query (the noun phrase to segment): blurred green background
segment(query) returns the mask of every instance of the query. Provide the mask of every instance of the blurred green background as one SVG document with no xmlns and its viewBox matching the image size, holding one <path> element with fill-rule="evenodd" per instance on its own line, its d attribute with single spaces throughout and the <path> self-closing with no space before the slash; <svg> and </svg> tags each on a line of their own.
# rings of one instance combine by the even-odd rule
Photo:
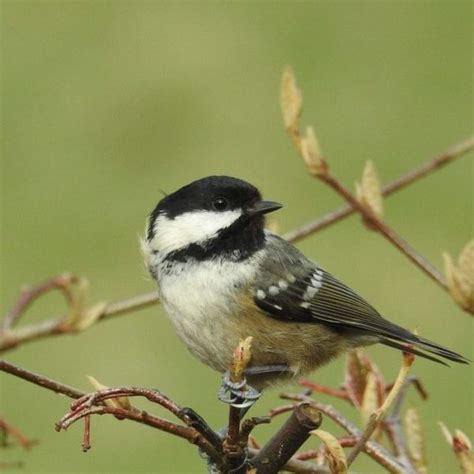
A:
<svg viewBox="0 0 474 474">
<path fill-rule="evenodd" d="M 142 263 L 138 242 L 146 216 L 165 191 L 169 192 L 194 179 L 211 174 L 230 174 L 258 184 L 265 196 L 286 204 L 276 217 L 284 232 L 342 204 L 332 191 L 309 177 L 282 129 L 278 98 L 279 77 L 285 64 L 292 64 L 304 94 L 304 123 L 314 125 L 335 174 L 352 187 L 367 159 L 373 159 L 384 182 L 394 178 L 467 136 L 472 130 L 472 3 L 464 2 L 184 2 L 2 1 L 2 189 L 1 308 L 3 312 L 13 303 L 21 286 L 67 270 L 91 279 L 91 301 L 120 299 L 154 289 Z M 155 307 L 101 323 L 78 336 L 59 337 L 27 344 L 5 355 L 9 360 L 87 391 L 86 373 L 106 384 L 157 387 L 183 405 L 191 405 L 215 427 L 225 425 L 227 409 L 215 400 L 220 376 L 193 359 L 178 341 L 161 308 Z M 40 443 L 27 453 L 18 448 L 1 451 L 3 461 L 24 461 L 24 473 L 43 472 L 204 472 L 205 468 L 194 447 L 178 439 L 135 424 L 104 417 L 93 419 L 92 451 L 81 453 L 81 426 L 76 426 L 58 435 L 52 426 L 70 406 L 68 400 L 1 373 L 1 414 Z M 472 358 L 472 319 L 453 304 L 449 297 L 380 237 L 367 231 L 355 216 L 302 242 L 299 247 L 361 293 L 390 318 Z M 386 220 L 439 268 L 443 249 L 456 255 L 472 235 L 472 154 L 386 200 Z M 439 419 L 472 435 L 473 370 L 467 366 L 442 367 L 419 359 L 414 368 L 431 394 L 426 404 L 412 393 L 407 404 L 419 407 L 426 431 L 430 473 L 457 472 L 456 464 L 435 423 Z M 61 298 L 55 294 L 37 303 L 24 319 L 25 324 L 62 313 Z M 368 349 L 389 380 L 396 374 L 401 356 L 390 348 L 376 347 Z M 336 386 L 342 381 L 343 358 L 316 373 L 317 382 Z M 267 393 L 253 412 L 259 415 L 278 403 L 277 392 Z M 379 467 L 361 455 L 354 468 L 358 472 L 382 472 Z M 277 426 L 258 429 L 256 436 L 263 441 Z M 357 413 L 341 405 L 350 418 L 358 423 Z M 325 420 L 324 429 L 341 433 L 333 424 Z"/>
</svg>

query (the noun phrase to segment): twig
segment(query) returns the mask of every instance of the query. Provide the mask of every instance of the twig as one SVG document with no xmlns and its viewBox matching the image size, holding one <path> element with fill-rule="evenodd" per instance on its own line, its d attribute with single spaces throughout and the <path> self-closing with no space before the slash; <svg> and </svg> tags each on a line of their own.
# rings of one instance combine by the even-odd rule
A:
<svg viewBox="0 0 474 474">
<path fill-rule="evenodd" d="M 414 169 L 399 177 L 384 186 L 381 191 L 383 196 L 387 196 L 398 191 L 446 165 L 451 162 L 474 149 L 474 138 L 472 136 L 450 147 L 445 151 L 434 157 L 426 161 Z M 339 208 L 321 217 L 311 221 L 299 227 L 284 234 L 282 237 L 291 242 L 296 242 L 305 238 L 347 217 L 357 211 L 351 205 L 347 205 Z"/>
<path fill-rule="evenodd" d="M 313 391 L 324 394 L 350 402 L 350 398 L 347 392 L 344 388 L 340 389 L 336 389 L 322 385 L 318 383 L 305 379 L 300 379 L 298 382 L 299 385 L 310 389 Z"/>
<path fill-rule="evenodd" d="M 292 458 L 281 468 L 283 472 L 292 472 L 300 474 L 330 474 L 330 471 L 326 467 L 317 465 L 317 464 Z M 254 448 L 249 448 L 248 450 L 249 454 L 252 458 L 258 455 L 259 450 Z"/>
<path fill-rule="evenodd" d="M 24 369 L 4 360 L 0 360 L 0 370 L 25 380 L 39 386 L 60 394 L 62 394 L 74 399 L 78 399 L 85 395 L 83 392 L 74 388 L 41 375 Z"/>
<path fill-rule="evenodd" d="M 308 438 L 311 431 L 318 428 L 323 420 L 318 410 L 308 403 L 304 403 L 297 406 L 291 415 L 282 427 L 260 451 L 260 453 L 250 460 L 249 464 L 256 469 L 259 474 L 272 474 L 278 472 Z"/>
<path fill-rule="evenodd" d="M 319 449 L 312 449 L 304 452 L 298 453 L 295 457 L 300 460 L 308 460 L 317 458 L 321 455 L 324 455 L 324 451 L 326 451 L 326 446 L 322 445 Z M 350 437 L 345 437 L 337 438 L 339 445 L 343 448 L 349 447 L 353 447 L 357 442 L 357 438 L 352 436 L 348 436 Z"/>
<path fill-rule="evenodd" d="M 65 430 L 72 424 L 84 418 L 86 423 L 83 439 L 83 448 L 87 450 L 90 446 L 90 416 L 95 415 L 112 415 L 119 419 L 128 419 L 174 435 L 182 438 L 197 446 L 210 457 L 217 466 L 221 466 L 226 463 L 220 446 L 216 446 L 195 428 L 192 420 L 188 419 L 188 410 L 180 407 L 171 400 L 155 390 L 133 387 L 112 388 L 89 394 L 14 365 L 2 360 L 0 364 L 0 371 L 6 372 L 59 394 L 65 395 L 76 400 L 72 405 L 71 409 L 57 424 L 57 430 Z M 141 396 L 164 407 L 190 426 L 182 426 L 140 410 L 131 406 L 127 408 L 105 405 L 106 400 L 116 399 Z M 289 460 L 285 466 L 285 470 L 302 474 L 306 473 L 327 474 L 327 469 L 303 461 Z M 241 434 L 241 441 L 248 435 L 252 427 L 268 420 L 263 417 L 252 420 L 245 420 Z M 250 449 L 252 457 L 258 456 L 260 450 Z M 273 456 L 271 449 L 267 448 L 266 452 Z"/>
<path fill-rule="evenodd" d="M 46 293 L 56 289 L 62 292 L 67 302 L 70 303 L 72 296 L 70 288 L 73 283 L 77 282 L 77 277 L 70 274 L 63 274 L 51 278 L 33 287 L 26 287 L 22 289 L 18 298 L 15 304 L 10 311 L 7 312 L 0 324 L 0 330 L 12 329 L 22 315 L 35 300 Z"/>
<path fill-rule="evenodd" d="M 70 413 L 60 421 L 58 425 L 59 429 L 65 429 L 72 423 L 84 417 L 95 414 L 109 414 L 147 425 L 185 439 L 198 446 L 208 455 L 217 462 L 220 460 L 220 455 L 214 446 L 200 433 L 192 427 L 178 425 L 169 421 L 133 408 L 127 409 L 99 405 L 109 398 L 117 398 L 125 396 L 143 396 L 154 403 L 158 403 L 184 421 L 186 416 L 180 407 L 157 391 L 133 387 L 109 389 L 91 394 L 86 394 L 79 390 L 14 365 L 0 359 L 0 371 L 6 372 L 52 391 L 78 400 Z"/>
<path fill-rule="evenodd" d="M 321 412 L 330 418 L 345 430 L 349 434 L 359 439 L 362 435 L 362 431 L 355 425 L 346 418 L 335 408 L 331 405 L 321 403 L 307 396 L 299 394 L 290 394 L 286 393 L 279 396 L 282 398 L 299 402 L 292 405 L 295 407 L 301 402 L 305 401 L 311 404 Z M 363 451 L 379 464 L 385 468 L 390 472 L 394 474 L 406 474 L 404 466 L 390 453 L 383 447 L 375 441 L 370 440 L 363 446 Z M 269 416 L 275 416 L 283 412 L 277 408 L 270 411 Z M 285 405 L 286 410 L 290 405 Z"/>
<path fill-rule="evenodd" d="M 395 454 L 401 463 L 405 465 L 410 465 L 412 464 L 407 448 L 404 434 L 402 429 L 401 416 L 401 410 L 402 404 L 408 392 L 409 385 L 414 385 L 422 399 L 426 399 L 428 395 L 415 376 L 409 376 L 404 380 L 400 389 L 393 402 L 392 410 L 383 423 L 383 427 L 389 439 Z"/>
<path fill-rule="evenodd" d="M 20 430 L 9 423 L 2 417 L 0 417 L 0 429 L 5 435 L 9 435 L 16 439 L 19 445 L 26 449 L 31 448 L 36 442 L 35 440 L 31 440 L 20 431 Z"/>
<path fill-rule="evenodd" d="M 417 266 L 445 290 L 447 290 L 447 283 L 445 278 L 436 268 L 420 255 L 403 239 L 392 229 L 379 218 L 372 207 L 356 199 L 352 194 L 330 171 L 328 163 L 322 155 L 316 135 L 311 127 L 308 127 L 304 136 L 299 129 L 299 121 L 302 110 L 302 96 L 296 84 L 296 80 L 291 69 L 287 68 L 283 73 L 281 89 L 281 100 L 282 114 L 286 129 L 298 153 L 306 164 L 309 173 L 314 177 L 325 183 L 346 200 L 353 209 L 360 213 L 367 225 L 381 234 Z M 373 192 L 371 200 L 375 199 Z"/>
<path fill-rule="evenodd" d="M 360 452 L 362 450 L 379 423 L 384 417 L 388 410 L 399 395 L 400 392 L 403 388 L 410 369 L 414 361 L 414 355 L 407 353 L 403 353 L 403 361 L 397 377 L 393 386 L 380 408 L 375 411 L 370 417 L 366 427 L 356 446 L 354 448 L 347 456 L 347 465 L 350 466 Z"/>
<path fill-rule="evenodd" d="M 51 336 L 55 336 L 65 334 L 74 334 L 79 332 L 75 326 L 68 323 L 64 317 L 48 320 L 18 328 L 12 329 L 11 326 L 4 328 L 0 328 L 0 353 L 11 349 L 22 343 L 31 341 Z M 97 317 L 96 321 L 104 321 L 118 315 L 141 309 L 157 304 L 159 301 L 157 293 L 154 291 L 115 302 L 105 305 Z M 14 321 L 18 320 L 22 313 L 27 309 L 31 302 L 25 305 L 23 301 L 25 297 L 23 293 L 19 297 L 20 303 L 15 303 L 14 309 L 8 313 L 3 322 L 4 325 L 8 325 L 12 319 L 11 314 L 15 314 Z M 39 296 L 45 292 L 41 292 L 34 297 Z"/>
<path fill-rule="evenodd" d="M 236 474 L 245 473 L 247 469 L 245 465 L 246 456 L 245 449 L 247 445 L 248 435 L 245 444 L 241 443 L 240 423 L 241 421 L 241 409 L 233 405 L 243 403 L 244 399 L 238 398 L 234 402 L 229 405 L 229 412 L 227 434 L 223 443 L 223 451 L 229 461 L 229 468 Z M 229 372 L 230 382 L 236 384 L 240 384 L 244 382 L 244 372 L 251 357 L 251 349 L 252 337 L 249 337 L 241 341 L 234 351 L 232 361 Z"/>
<path fill-rule="evenodd" d="M 419 254 L 402 238 L 392 229 L 386 224 L 375 216 L 369 209 L 362 204 L 327 170 L 324 174 L 320 175 L 319 178 L 328 185 L 340 195 L 371 224 L 371 226 L 381 234 L 426 274 L 441 287 L 446 290 L 447 286 L 445 277 L 430 263 Z"/>
<path fill-rule="evenodd" d="M 239 435 L 239 443 L 243 446 L 247 447 L 249 444 L 249 440 L 251 437 L 251 433 L 256 426 L 263 424 L 267 424 L 271 422 L 271 418 L 268 416 L 260 416 L 256 417 L 252 417 L 247 419 L 243 421 Z"/>
</svg>

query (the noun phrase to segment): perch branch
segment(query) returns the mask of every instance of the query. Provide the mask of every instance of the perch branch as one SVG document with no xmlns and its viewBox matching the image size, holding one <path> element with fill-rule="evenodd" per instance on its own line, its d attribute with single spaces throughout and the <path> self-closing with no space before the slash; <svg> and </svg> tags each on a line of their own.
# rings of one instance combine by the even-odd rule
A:
<svg viewBox="0 0 474 474">
<path fill-rule="evenodd" d="M 84 417 L 96 414 L 111 414 L 120 418 L 128 419 L 169 433 L 185 439 L 198 446 L 212 458 L 218 460 L 219 456 L 215 447 L 200 433 L 192 427 L 178 425 L 169 421 L 132 407 L 128 409 L 103 405 L 104 400 L 128 396 L 128 397 L 141 396 L 146 398 L 151 402 L 159 404 L 182 420 L 186 422 L 186 416 L 180 407 L 157 391 L 132 387 L 128 388 L 109 389 L 91 394 L 86 394 L 82 391 L 19 367 L 4 360 L 0 360 L 0 370 L 57 393 L 65 395 L 78 401 L 73 404 L 71 410 L 57 425 L 58 429 L 65 429 L 72 423 Z"/>
<path fill-rule="evenodd" d="M 214 434 L 209 439 L 195 427 L 200 425 L 194 419 L 189 416 L 189 409 L 179 407 L 177 404 L 156 390 L 134 387 L 111 388 L 88 394 L 64 384 L 19 367 L 4 360 L 0 360 L 0 370 L 57 393 L 76 400 L 72 405 L 70 410 L 56 425 L 57 431 L 67 429 L 70 425 L 82 419 L 86 420 L 83 446 L 84 450 L 90 447 L 89 439 L 90 431 L 90 417 L 94 415 L 112 415 L 119 419 L 127 419 L 180 437 L 197 446 L 211 458 L 218 466 L 226 463 L 221 444 L 214 444 L 215 438 Z M 153 403 L 158 404 L 177 416 L 187 426 L 179 425 L 131 406 L 109 405 L 105 402 L 116 399 L 123 399 L 123 397 L 143 397 Z M 282 468 L 290 472 L 300 473 L 327 474 L 328 470 L 309 462 L 289 459 Z M 252 427 L 269 420 L 262 417 L 244 421 L 241 433 L 241 439 L 248 437 Z M 250 449 L 251 458 L 259 456 L 260 450 Z M 264 447 L 268 456 L 276 457 L 278 453 L 273 453 L 271 449 Z M 292 441 L 283 445 L 295 446 Z M 289 452 L 288 447 L 283 448 Z"/>
<path fill-rule="evenodd" d="M 362 435 L 362 431 L 331 405 L 321 403 L 305 395 L 297 394 L 281 394 L 281 398 L 294 401 L 299 403 L 290 404 L 270 410 L 269 416 L 273 417 L 294 409 L 301 402 L 306 402 L 310 403 L 322 413 L 326 415 L 342 428 L 350 435 L 359 440 Z M 406 474 L 405 468 L 396 458 L 383 447 L 373 440 L 369 440 L 361 449 L 375 461 L 393 474 Z"/>
<path fill-rule="evenodd" d="M 293 411 L 291 415 L 282 427 L 260 451 L 260 453 L 250 460 L 250 464 L 260 474 L 269 474 L 279 472 L 280 468 L 288 462 L 288 461 L 308 438 L 312 430 L 319 428 L 322 421 L 321 413 L 309 403 L 304 403 L 298 405 Z"/>
</svg>

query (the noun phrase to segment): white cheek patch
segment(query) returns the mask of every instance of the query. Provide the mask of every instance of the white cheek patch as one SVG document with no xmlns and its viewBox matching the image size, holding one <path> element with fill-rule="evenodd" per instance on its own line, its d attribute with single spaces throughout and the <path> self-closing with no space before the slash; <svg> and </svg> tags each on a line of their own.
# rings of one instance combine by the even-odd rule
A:
<svg viewBox="0 0 474 474">
<path fill-rule="evenodd" d="M 241 210 L 233 210 L 224 212 L 202 211 L 186 212 L 172 219 L 164 215 L 159 215 L 156 220 L 154 226 L 154 236 L 150 243 L 151 248 L 165 254 L 185 247 L 193 243 L 203 242 L 216 236 L 219 230 L 228 227 L 236 221 L 242 214 Z"/>
</svg>

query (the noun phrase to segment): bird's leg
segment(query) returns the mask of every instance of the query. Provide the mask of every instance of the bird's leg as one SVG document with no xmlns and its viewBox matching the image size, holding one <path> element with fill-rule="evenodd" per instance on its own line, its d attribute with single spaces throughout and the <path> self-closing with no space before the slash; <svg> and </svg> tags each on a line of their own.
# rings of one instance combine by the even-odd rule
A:
<svg viewBox="0 0 474 474">
<path fill-rule="evenodd" d="M 290 372 L 289 367 L 285 364 L 274 364 L 276 365 L 253 366 L 244 370 L 244 374 L 248 376 L 260 375 L 264 374 L 275 373 L 281 373 Z"/>
</svg>

